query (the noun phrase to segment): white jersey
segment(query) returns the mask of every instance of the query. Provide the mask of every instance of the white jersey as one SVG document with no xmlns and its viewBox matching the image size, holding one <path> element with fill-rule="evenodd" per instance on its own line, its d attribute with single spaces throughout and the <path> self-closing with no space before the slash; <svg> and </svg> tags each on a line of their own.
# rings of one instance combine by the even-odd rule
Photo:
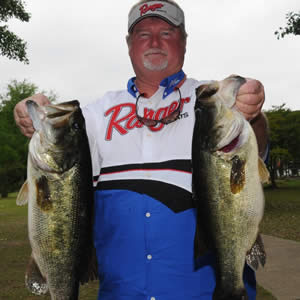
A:
<svg viewBox="0 0 300 300">
<path fill-rule="evenodd" d="M 167 125 L 159 124 L 154 127 L 148 127 L 142 124 L 137 120 L 135 112 L 136 100 L 127 90 L 108 92 L 99 100 L 83 108 L 83 112 L 86 122 L 87 132 L 89 137 L 93 168 L 94 182 L 95 186 L 100 182 L 115 180 L 125 180 L 135 179 L 154 180 L 174 185 L 191 192 L 191 172 L 184 167 L 173 167 L 172 163 L 168 164 L 167 162 L 185 161 L 190 163 L 191 157 L 191 150 L 194 119 L 195 89 L 202 83 L 193 79 L 186 79 L 180 88 L 182 106 L 180 118 L 174 122 Z M 160 119 L 168 114 L 178 102 L 180 93 L 176 90 L 163 99 L 164 87 L 160 86 L 156 93 L 147 100 L 145 111 L 148 116 Z M 153 168 L 142 169 L 133 167 L 139 164 L 153 164 Z M 141 98 L 139 115 L 143 115 L 144 102 Z M 101 173 L 101 169 L 113 171 Z M 121 168 L 128 165 L 133 166 L 129 168 Z M 165 166 L 160 169 L 160 165 Z"/>
</svg>

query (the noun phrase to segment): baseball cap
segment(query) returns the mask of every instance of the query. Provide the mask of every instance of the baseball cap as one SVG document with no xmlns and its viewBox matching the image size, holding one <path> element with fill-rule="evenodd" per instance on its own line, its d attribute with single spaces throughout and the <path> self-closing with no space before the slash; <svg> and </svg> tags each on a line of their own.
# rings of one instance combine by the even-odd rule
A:
<svg viewBox="0 0 300 300">
<path fill-rule="evenodd" d="M 130 10 L 128 17 L 128 32 L 132 31 L 133 26 L 143 19 L 147 17 L 157 17 L 161 18 L 174 26 L 178 26 L 185 23 L 184 17 L 184 13 L 182 9 L 172 3 L 168 2 L 160 1 L 150 1 L 152 0 L 146 2 L 137 4 Z"/>
</svg>

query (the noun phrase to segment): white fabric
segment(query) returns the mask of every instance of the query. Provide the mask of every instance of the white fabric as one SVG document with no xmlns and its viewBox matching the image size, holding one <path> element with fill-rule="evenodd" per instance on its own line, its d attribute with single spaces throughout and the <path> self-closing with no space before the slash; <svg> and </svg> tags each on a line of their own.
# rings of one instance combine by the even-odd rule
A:
<svg viewBox="0 0 300 300">
<path fill-rule="evenodd" d="M 135 115 L 135 107 L 136 99 L 126 90 L 106 93 L 103 97 L 94 103 L 90 104 L 83 108 L 89 140 L 93 166 L 93 176 L 99 176 L 101 168 L 107 167 L 120 166 L 129 164 L 156 163 L 172 160 L 191 160 L 191 149 L 194 120 L 195 89 L 202 83 L 193 79 L 187 79 L 180 88 L 182 98 L 186 101 L 182 107 L 181 118 L 167 125 L 158 125 L 158 128 L 151 129 L 144 125 L 138 129 L 135 125 L 139 124 Z M 191 189 L 191 174 L 186 172 L 170 171 L 146 171 L 131 172 L 125 173 L 121 172 L 110 175 L 106 175 L 100 176 L 99 181 L 110 180 L 129 179 L 149 179 L 158 180 L 176 185 L 190 191 Z M 153 108 L 157 112 L 157 107 L 162 108 L 166 108 L 173 103 L 178 102 L 179 95 L 176 91 L 172 93 L 163 100 L 162 99 L 164 88 L 160 86 L 156 93 L 149 99 L 149 109 Z"/>
</svg>

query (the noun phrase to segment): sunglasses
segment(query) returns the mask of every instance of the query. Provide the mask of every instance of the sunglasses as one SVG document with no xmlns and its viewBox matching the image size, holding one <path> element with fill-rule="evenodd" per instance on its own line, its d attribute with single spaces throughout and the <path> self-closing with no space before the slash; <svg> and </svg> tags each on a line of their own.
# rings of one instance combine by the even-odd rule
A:
<svg viewBox="0 0 300 300">
<path fill-rule="evenodd" d="M 179 88 L 175 87 L 174 91 L 175 90 L 178 90 L 179 94 L 179 99 L 178 101 L 176 110 L 175 110 L 167 116 L 161 119 L 156 120 L 154 119 L 150 119 L 143 117 L 141 117 L 138 113 L 138 105 L 140 97 L 142 97 L 146 95 L 144 94 L 140 94 L 137 99 L 136 102 L 136 116 L 139 121 L 143 124 L 149 127 L 153 127 L 160 123 L 167 125 L 175 121 L 179 118 L 181 110 L 181 93 Z"/>
</svg>

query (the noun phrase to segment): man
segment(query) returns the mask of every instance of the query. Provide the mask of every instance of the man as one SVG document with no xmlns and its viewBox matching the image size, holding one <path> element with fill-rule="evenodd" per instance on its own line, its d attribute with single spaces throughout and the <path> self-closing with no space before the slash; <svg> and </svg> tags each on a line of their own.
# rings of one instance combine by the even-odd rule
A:
<svg viewBox="0 0 300 300">
<path fill-rule="evenodd" d="M 200 268 L 195 269 L 193 248 L 196 222 L 195 210 L 191 195 L 191 145 L 194 121 L 195 88 L 202 83 L 186 77 L 182 70 L 185 55 L 186 37 L 184 22 L 184 13 L 174 1 L 150 1 L 144 0 L 134 5 L 129 14 L 128 34 L 127 39 L 129 53 L 136 76 L 128 81 L 127 90 L 106 93 L 101 99 L 83 109 L 86 123 L 92 157 L 95 189 L 95 210 L 94 241 L 97 252 L 100 280 L 99 300 L 174 300 L 211 299 L 215 284 L 213 264 L 215 259 L 212 254 L 204 255 L 199 262 Z M 249 80 L 239 90 L 236 106 L 253 125 L 258 138 L 260 153 L 264 154 L 267 142 L 266 131 L 266 122 L 260 110 L 264 100 L 264 91 L 261 83 L 255 80 Z M 22 132 L 30 138 L 34 130 L 26 112 L 25 99 L 15 107 L 15 119 Z M 255 298 L 255 274 L 246 266 L 244 277 L 250 300 Z M 48 104 L 48 99 L 41 94 L 30 97 L 41 105 Z"/>
</svg>

